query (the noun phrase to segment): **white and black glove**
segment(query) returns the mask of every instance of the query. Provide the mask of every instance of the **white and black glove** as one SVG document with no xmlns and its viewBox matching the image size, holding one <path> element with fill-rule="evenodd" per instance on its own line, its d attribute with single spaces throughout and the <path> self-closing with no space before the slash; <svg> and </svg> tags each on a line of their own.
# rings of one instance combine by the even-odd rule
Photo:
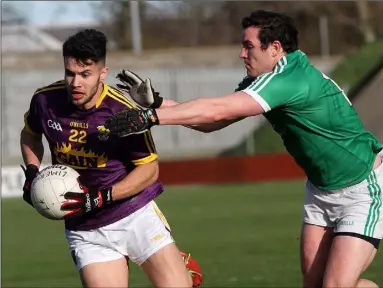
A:
<svg viewBox="0 0 383 288">
<path fill-rule="evenodd" d="M 122 70 L 117 74 L 116 78 L 119 79 L 122 84 L 116 84 L 117 87 L 122 90 L 129 93 L 131 97 L 136 103 L 145 108 L 151 108 L 155 109 L 160 107 L 163 101 L 163 97 L 159 97 L 160 93 L 155 91 L 153 87 L 149 78 L 145 79 L 146 80 L 141 79 L 138 75 L 129 70 Z"/>
</svg>

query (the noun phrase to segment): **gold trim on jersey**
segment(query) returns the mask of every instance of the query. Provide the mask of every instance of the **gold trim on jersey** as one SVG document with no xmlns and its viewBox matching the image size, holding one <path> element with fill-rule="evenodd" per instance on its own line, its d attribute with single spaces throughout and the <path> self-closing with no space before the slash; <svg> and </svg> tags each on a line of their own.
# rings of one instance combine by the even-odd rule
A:
<svg viewBox="0 0 383 288">
<path fill-rule="evenodd" d="M 65 84 L 64 80 L 59 80 L 61 81 L 57 81 L 47 86 L 42 87 L 37 89 L 33 95 L 35 95 L 42 92 L 45 92 L 54 90 L 65 89 Z"/>
<path fill-rule="evenodd" d="M 137 166 L 147 164 L 151 162 L 152 162 L 158 158 L 158 155 L 154 153 L 152 153 L 148 156 L 140 159 L 135 160 L 131 160 L 133 161 L 131 162 Z"/>
<path fill-rule="evenodd" d="M 125 94 L 116 88 L 111 86 L 110 87 L 109 86 L 110 90 L 110 91 L 116 94 L 122 99 L 126 100 L 129 104 L 130 105 L 134 108 L 138 108 L 137 107 L 136 103 L 132 102 Z"/>
<path fill-rule="evenodd" d="M 101 104 L 104 99 L 107 95 L 108 91 L 108 84 L 107 86 L 104 82 L 103 84 L 103 90 L 101 94 L 97 100 L 96 104 L 96 108 L 98 108 Z"/>
<path fill-rule="evenodd" d="M 108 92 L 108 96 L 119 102 L 123 104 L 129 108 L 137 108 L 137 106 L 124 95 L 124 94 L 117 90 L 109 86 Z"/>
</svg>

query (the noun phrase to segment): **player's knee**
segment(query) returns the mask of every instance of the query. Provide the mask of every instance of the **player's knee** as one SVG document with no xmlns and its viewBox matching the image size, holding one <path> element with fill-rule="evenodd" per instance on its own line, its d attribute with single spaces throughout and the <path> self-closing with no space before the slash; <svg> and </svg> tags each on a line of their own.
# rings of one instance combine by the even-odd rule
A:
<svg viewBox="0 0 383 288">
<path fill-rule="evenodd" d="M 359 280 L 356 287 L 361 288 L 379 288 L 379 286 L 375 283 L 369 280 L 365 279 L 359 279 Z"/>
<path fill-rule="evenodd" d="M 170 243 L 160 249 L 149 257 L 146 261 L 141 264 L 141 267 L 148 276 L 152 283 L 154 287 L 178 287 L 187 288 L 192 287 L 192 280 L 189 274 L 186 269 L 185 264 L 177 248 L 174 243 Z"/>
<path fill-rule="evenodd" d="M 357 287 L 358 279 L 356 281 L 353 276 L 349 277 L 345 275 L 345 277 L 342 277 L 339 275 L 334 274 L 334 275 L 327 277 L 324 278 L 323 283 L 323 287 L 326 288 L 330 287 L 333 288 L 348 288 Z"/>
<path fill-rule="evenodd" d="M 329 287 L 334 288 L 340 287 L 345 288 L 355 287 L 360 288 L 379 288 L 379 286 L 375 283 L 369 280 L 365 279 L 360 279 L 355 282 L 356 281 L 349 281 L 346 279 L 340 280 L 342 279 L 328 279 L 323 283 L 323 287 L 325 288 Z"/>
</svg>

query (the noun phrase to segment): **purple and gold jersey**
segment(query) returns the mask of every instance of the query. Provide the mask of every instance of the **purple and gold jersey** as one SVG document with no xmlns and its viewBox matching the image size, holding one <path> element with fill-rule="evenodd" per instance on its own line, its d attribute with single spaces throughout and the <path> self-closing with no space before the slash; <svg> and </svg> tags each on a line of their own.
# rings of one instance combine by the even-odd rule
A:
<svg viewBox="0 0 383 288">
<path fill-rule="evenodd" d="M 63 81 L 59 81 L 36 91 L 31 101 L 30 108 L 25 115 L 25 131 L 34 134 L 42 134 L 46 137 L 51 152 L 52 164 L 62 164 L 70 166 L 79 172 L 84 185 L 94 186 L 98 188 L 104 188 L 109 187 L 121 180 L 138 165 L 142 165 L 157 160 L 157 155 L 153 140 L 149 131 L 142 134 L 123 138 L 106 133 L 104 126 L 104 121 L 115 113 L 124 109 L 135 106 L 120 91 L 105 84 L 103 91 L 95 107 L 89 110 L 80 110 L 68 100 L 68 94 Z M 78 217 L 65 221 L 66 228 L 70 230 L 86 230 L 95 229 L 115 222 L 131 214 L 145 205 L 162 193 L 163 188 L 160 182 L 156 182 L 133 197 L 114 202 L 113 204 L 96 213 Z"/>
</svg>

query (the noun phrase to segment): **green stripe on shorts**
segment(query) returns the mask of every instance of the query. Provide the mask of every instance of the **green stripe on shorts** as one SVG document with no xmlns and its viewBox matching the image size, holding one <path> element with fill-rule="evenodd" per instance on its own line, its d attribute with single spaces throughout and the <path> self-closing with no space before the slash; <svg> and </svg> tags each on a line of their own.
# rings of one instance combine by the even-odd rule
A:
<svg viewBox="0 0 383 288">
<path fill-rule="evenodd" d="M 375 187 L 377 191 L 376 197 L 378 202 L 376 210 L 376 215 L 375 213 L 376 218 L 374 220 L 372 229 L 372 233 L 371 237 L 373 237 L 377 223 L 379 222 L 380 216 L 380 211 L 382 206 L 381 191 L 380 185 L 378 183 L 377 177 L 375 172 L 373 172 L 374 184 Z"/>
<path fill-rule="evenodd" d="M 374 235 L 375 229 L 379 219 L 380 215 L 380 209 L 382 205 L 381 195 L 381 191 L 380 187 L 377 182 L 376 173 L 373 171 L 367 178 L 369 194 L 372 200 L 371 205 L 370 203 L 369 211 L 367 219 L 364 230 L 364 235 L 369 237 L 373 237 Z"/>
</svg>

